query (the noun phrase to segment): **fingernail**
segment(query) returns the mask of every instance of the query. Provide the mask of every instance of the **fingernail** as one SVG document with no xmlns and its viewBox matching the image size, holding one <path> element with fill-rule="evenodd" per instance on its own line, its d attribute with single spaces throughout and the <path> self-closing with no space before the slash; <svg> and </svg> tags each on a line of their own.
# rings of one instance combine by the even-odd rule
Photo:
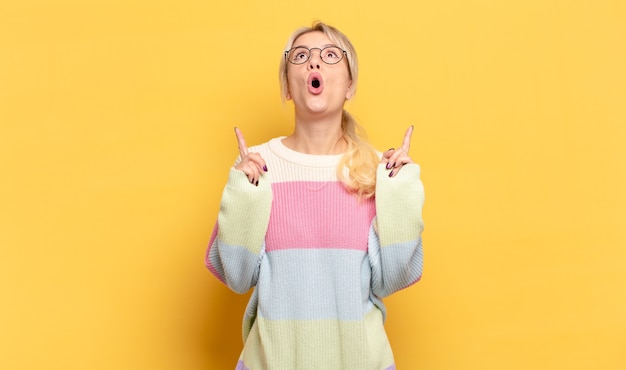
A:
<svg viewBox="0 0 626 370">
<path fill-rule="evenodd" d="M 266 165 L 264 165 L 263 168 L 263 169 L 266 173 L 268 170 Z"/>
<path fill-rule="evenodd" d="M 255 186 L 259 186 L 257 185 L 259 184 L 258 179 L 255 184 Z"/>
<path fill-rule="evenodd" d="M 386 151 L 391 151 L 395 150 L 393 147 L 389 149 Z"/>
<path fill-rule="evenodd" d="M 392 167 L 396 167 L 396 163 L 394 162 L 392 166 Z"/>
<path fill-rule="evenodd" d="M 386 165 L 386 169 L 391 169 L 392 165 L 391 167 L 391 163 L 388 162 Z"/>
<path fill-rule="evenodd" d="M 394 171 L 392 171 L 389 173 L 389 177 L 392 177 L 394 173 Z"/>
</svg>

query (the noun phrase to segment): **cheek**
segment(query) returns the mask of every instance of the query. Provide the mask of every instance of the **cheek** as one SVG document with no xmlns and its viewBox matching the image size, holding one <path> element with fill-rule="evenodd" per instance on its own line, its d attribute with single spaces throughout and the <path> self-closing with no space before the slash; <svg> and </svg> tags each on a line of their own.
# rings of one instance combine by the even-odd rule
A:
<svg viewBox="0 0 626 370">
<path fill-rule="evenodd" d="M 350 76 L 349 70 L 345 67 L 343 68 L 346 68 L 342 70 L 338 70 L 335 76 L 335 77 L 337 81 L 341 86 L 346 88 L 346 91 L 349 91 L 352 83 Z"/>
<path fill-rule="evenodd" d="M 352 82 L 348 76 L 342 76 L 338 81 L 341 88 L 346 94 L 350 93 L 351 89 Z"/>
<path fill-rule="evenodd" d="M 304 85 L 301 78 L 297 78 L 297 73 L 293 72 L 290 72 L 288 69 L 287 76 L 287 86 L 288 92 L 292 92 L 289 90 L 292 88 L 297 88 L 302 86 L 300 85 Z"/>
</svg>

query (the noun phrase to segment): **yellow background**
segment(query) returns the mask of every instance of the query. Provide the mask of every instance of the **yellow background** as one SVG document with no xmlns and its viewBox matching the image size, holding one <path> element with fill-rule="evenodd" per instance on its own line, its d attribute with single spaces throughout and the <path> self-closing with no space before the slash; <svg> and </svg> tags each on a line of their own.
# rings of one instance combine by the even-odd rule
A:
<svg viewBox="0 0 626 370">
<path fill-rule="evenodd" d="M 281 105 L 276 71 L 287 36 L 296 28 L 318 18 L 339 27 L 354 41 L 362 64 L 358 93 L 347 108 L 360 119 L 378 150 L 399 145 L 406 126 L 416 125 L 411 155 L 422 165 L 426 190 L 425 273 L 421 283 L 388 299 L 389 316 L 387 326 L 399 369 L 626 369 L 626 3 L 621 0 L 579 0 L 302 1 L 97 0 L 1 1 L 0 13 L 0 369 L 232 369 L 241 347 L 240 323 L 247 297 L 229 292 L 204 267 L 203 260 L 229 167 L 237 154 L 233 125 L 241 127 L 251 145 L 291 131 L 292 105 Z"/>
</svg>

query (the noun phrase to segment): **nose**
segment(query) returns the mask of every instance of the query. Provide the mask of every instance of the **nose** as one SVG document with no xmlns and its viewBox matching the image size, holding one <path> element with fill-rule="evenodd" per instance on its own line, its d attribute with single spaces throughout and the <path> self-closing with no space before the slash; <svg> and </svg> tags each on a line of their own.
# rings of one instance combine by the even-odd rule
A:
<svg viewBox="0 0 626 370">
<path fill-rule="evenodd" d="M 313 70 L 316 69 L 320 69 L 321 67 L 321 50 L 319 49 L 311 49 L 310 53 L 311 53 L 308 63 L 309 63 L 309 69 Z M 315 52 L 313 51 L 317 51 L 317 53 Z"/>
</svg>

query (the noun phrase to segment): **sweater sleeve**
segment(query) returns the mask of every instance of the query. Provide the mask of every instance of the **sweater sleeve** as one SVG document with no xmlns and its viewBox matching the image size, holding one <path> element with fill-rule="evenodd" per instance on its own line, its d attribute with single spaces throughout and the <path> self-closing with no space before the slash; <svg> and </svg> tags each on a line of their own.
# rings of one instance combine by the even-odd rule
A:
<svg viewBox="0 0 626 370">
<path fill-rule="evenodd" d="M 377 178 L 375 199 L 376 203 L 376 216 L 372 224 L 368 244 L 369 258 L 372 271 L 372 293 L 380 298 L 386 297 L 419 281 L 422 274 L 423 265 L 422 232 L 424 227 L 422 217 L 422 209 L 424 201 L 424 189 L 420 177 L 420 167 L 416 164 L 406 164 L 394 178 L 390 178 L 383 164 L 379 164 L 377 171 Z"/>
<path fill-rule="evenodd" d="M 264 252 L 266 231 L 268 226 L 272 200 L 271 185 L 266 173 L 262 176 L 257 187 L 251 184 L 244 173 L 231 167 L 228 180 L 223 192 L 217 221 L 213 231 L 205 257 L 205 263 L 208 269 L 220 280 L 236 293 L 245 293 L 257 283 L 260 262 Z"/>
</svg>

